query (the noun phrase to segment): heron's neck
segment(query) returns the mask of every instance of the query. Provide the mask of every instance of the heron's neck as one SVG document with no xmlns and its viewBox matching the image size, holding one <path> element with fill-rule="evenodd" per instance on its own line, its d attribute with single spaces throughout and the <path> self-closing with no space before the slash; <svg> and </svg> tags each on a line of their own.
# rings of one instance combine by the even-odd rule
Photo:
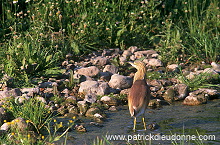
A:
<svg viewBox="0 0 220 145">
<path fill-rule="evenodd" d="M 135 82 L 137 80 L 144 80 L 146 76 L 146 68 L 139 68 L 135 74 L 133 82 Z"/>
</svg>

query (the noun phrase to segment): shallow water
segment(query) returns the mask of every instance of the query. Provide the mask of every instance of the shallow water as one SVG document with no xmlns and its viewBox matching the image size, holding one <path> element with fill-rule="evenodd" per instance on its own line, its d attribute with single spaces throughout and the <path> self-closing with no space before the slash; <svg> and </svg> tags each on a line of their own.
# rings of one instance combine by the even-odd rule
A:
<svg viewBox="0 0 220 145">
<path fill-rule="evenodd" d="M 212 100 L 206 104 L 198 106 L 185 106 L 180 103 L 176 103 L 172 105 L 168 106 L 164 106 L 159 109 L 147 109 L 145 116 L 147 125 L 154 123 L 158 124 L 160 128 L 153 130 L 143 130 L 143 125 L 140 118 L 138 118 L 137 127 L 137 131 L 133 133 L 133 118 L 131 118 L 128 110 L 128 106 L 119 106 L 119 112 L 113 112 L 107 111 L 106 113 L 108 117 L 106 121 L 102 123 L 103 127 L 94 126 L 90 124 L 91 120 L 87 119 L 85 120 L 84 125 L 88 131 L 85 133 L 76 133 L 75 131 L 69 132 L 70 137 L 67 144 L 78 144 L 82 145 L 84 144 L 88 145 L 92 144 L 94 140 L 96 140 L 97 136 L 100 138 L 106 138 L 106 135 L 124 135 L 130 139 L 132 138 L 137 140 L 131 140 L 129 143 L 134 144 L 142 143 L 149 144 L 172 144 L 172 141 L 156 140 L 146 141 L 136 141 L 139 139 L 147 139 L 151 135 L 184 135 L 196 135 L 194 136 L 203 135 L 215 135 L 215 141 L 202 141 L 203 143 L 208 144 L 220 144 L 220 100 Z M 123 140 L 119 140 L 115 141 L 111 140 L 110 142 L 113 144 L 129 144 L 128 141 Z M 187 144 L 199 144 L 194 141 L 188 141 Z M 175 141 L 179 144 L 182 141 Z"/>
</svg>

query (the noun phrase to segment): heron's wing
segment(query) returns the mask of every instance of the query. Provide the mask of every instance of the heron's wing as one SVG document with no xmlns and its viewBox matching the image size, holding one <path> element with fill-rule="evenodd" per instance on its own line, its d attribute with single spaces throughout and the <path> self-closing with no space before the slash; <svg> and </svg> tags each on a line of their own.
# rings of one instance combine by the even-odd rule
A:
<svg viewBox="0 0 220 145">
<path fill-rule="evenodd" d="M 145 107 L 149 102 L 150 97 L 149 95 L 150 93 L 149 86 L 147 85 L 145 80 L 136 80 L 133 84 L 130 90 L 128 98 L 128 103 L 131 115 L 132 114 L 133 114 L 132 116 L 139 112 L 140 110 L 143 106 Z"/>
</svg>

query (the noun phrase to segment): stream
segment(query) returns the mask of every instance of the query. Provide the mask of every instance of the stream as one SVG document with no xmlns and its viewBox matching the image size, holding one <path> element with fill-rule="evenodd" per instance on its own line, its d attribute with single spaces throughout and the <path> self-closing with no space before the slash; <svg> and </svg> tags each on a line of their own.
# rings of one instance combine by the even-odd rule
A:
<svg viewBox="0 0 220 145">
<path fill-rule="evenodd" d="M 163 144 L 172 144 L 172 140 L 138 140 L 142 137 L 145 139 L 152 135 L 192 135 L 197 136 L 202 135 L 206 135 L 202 137 L 207 139 L 214 136 L 216 140 L 211 140 L 193 141 L 191 140 L 185 141 L 185 144 L 220 144 L 220 99 L 210 101 L 206 104 L 201 105 L 197 106 L 185 106 L 178 102 L 169 106 L 164 106 L 158 109 L 147 109 L 145 116 L 145 120 L 148 126 L 151 124 L 157 124 L 154 130 L 148 129 L 145 131 L 143 128 L 143 124 L 140 116 L 137 120 L 137 131 L 135 132 L 132 130 L 133 126 L 133 118 L 131 118 L 128 110 L 128 106 L 119 106 L 117 112 L 106 111 L 107 119 L 102 123 L 98 126 L 91 124 L 91 120 L 83 118 L 84 123 L 83 124 L 86 128 L 88 132 L 82 133 L 77 133 L 76 131 L 72 131 L 67 134 L 70 136 L 67 140 L 67 144 L 71 145 L 72 144 L 88 145 L 93 144 L 95 140 L 97 143 L 97 138 L 104 140 L 103 138 L 107 139 L 110 135 L 124 135 L 128 139 L 129 137 L 129 142 L 122 139 L 108 141 L 114 145 L 121 144 Z M 173 143 L 183 144 L 183 141 L 173 140 Z"/>
</svg>

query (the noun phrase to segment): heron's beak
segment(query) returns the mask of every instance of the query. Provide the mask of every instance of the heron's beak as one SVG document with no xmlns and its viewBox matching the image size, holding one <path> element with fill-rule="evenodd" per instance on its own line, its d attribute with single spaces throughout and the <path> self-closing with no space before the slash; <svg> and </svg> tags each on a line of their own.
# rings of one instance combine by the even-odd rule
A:
<svg viewBox="0 0 220 145">
<path fill-rule="evenodd" d="M 128 63 L 132 65 L 132 66 L 136 68 L 136 66 L 133 62 L 129 61 Z"/>
</svg>

